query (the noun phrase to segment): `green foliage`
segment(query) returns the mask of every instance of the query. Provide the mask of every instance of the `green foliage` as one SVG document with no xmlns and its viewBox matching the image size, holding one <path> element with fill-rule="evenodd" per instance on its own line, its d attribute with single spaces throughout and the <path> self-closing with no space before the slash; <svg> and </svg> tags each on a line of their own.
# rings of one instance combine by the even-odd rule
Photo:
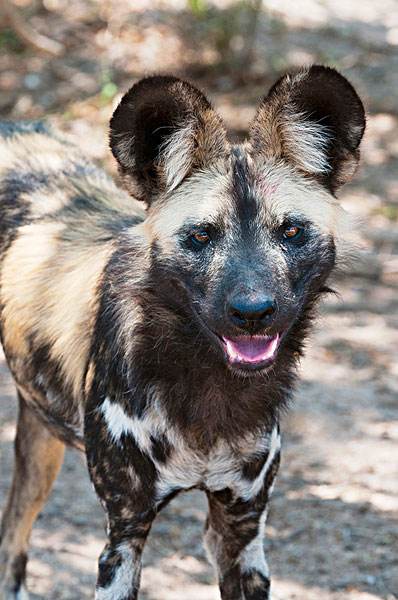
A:
<svg viewBox="0 0 398 600">
<path fill-rule="evenodd" d="M 100 99 L 102 104 L 107 104 L 112 101 L 112 100 L 118 91 L 118 87 L 112 79 L 112 74 L 109 70 L 105 70 L 102 74 L 101 82 L 100 95 L 99 93 Z"/>
<path fill-rule="evenodd" d="M 207 4 L 205 0 L 187 0 L 188 6 L 189 8 L 195 16 L 201 16 L 205 14 L 207 9 Z"/>
<path fill-rule="evenodd" d="M 190 10 L 197 19 L 195 23 L 194 35 L 198 35 L 205 41 L 208 46 L 212 46 L 220 56 L 220 66 L 232 69 L 239 68 L 248 60 L 250 60 L 256 32 L 258 21 L 262 13 L 262 0 L 239 0 L 225 6 L 222 10 L 205 0 L 187 0 Z"/>
<path fill-rule="evenodd" d="M 383 206 L 377 211 L 377 212 L 385 217 L 389 220 L 393 222 L 397 222 L 398 220 L 398 205 L 394 204 L 387 204 Z"/>
<path fill-rule="evenodd" d="M 113 82 L 109 81 L 102 86 L 101 91 L 101 95 L 102 99 L 106 100 L 110 100 L 114 97 L 118 90 L 118 89 L 117 85 Z"/>
<path fill-rule="evenodd" d="M 0 30 L 0 50 L 18 54 L 22 54 L 26 48 L 24 46 L 12 28 L 5 28 Z"/>
</svg>

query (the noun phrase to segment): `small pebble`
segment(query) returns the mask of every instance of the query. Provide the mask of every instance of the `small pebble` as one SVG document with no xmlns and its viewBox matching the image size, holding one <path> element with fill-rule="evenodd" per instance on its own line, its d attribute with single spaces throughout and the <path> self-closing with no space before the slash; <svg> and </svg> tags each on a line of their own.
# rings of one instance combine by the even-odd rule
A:
<svg viewBox="0 0 398 600">
<path fill-rule="evenodd" d="M 37 90 L 41 83 L 41 78 L 38 74 L 34 73 L 28 73 L 24 78 L 24 84 L 27 89 L 32 90 Z"/>
</svg>

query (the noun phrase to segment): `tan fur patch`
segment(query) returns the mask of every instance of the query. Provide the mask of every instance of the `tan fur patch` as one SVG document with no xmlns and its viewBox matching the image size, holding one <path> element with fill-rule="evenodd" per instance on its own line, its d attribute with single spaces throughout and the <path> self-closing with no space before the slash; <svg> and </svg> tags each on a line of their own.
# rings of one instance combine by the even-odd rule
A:
<svg viewBox="0 0 398 600">
<path fill-rule="evenodd" d="M 40 315 L 32 311 L 33 306 L 36 310 L 37 283 L 41 281 L 44 266 L 53 258 L 56 252 L 56 238 L 63 229 L 65 225 L 58 223 L 21 227 L 19 236 L 11 246 L 4 258 L 1 276 L 1 300 L 4 306 L 3 312 L 4 328 L 4 346 L 12 354 L 23 356 L 28 353 L 27 336 L 40 319 Z"/>
<path fill-rule="evenodd" d="M 25 133 L 1 140 L 0 165 L 0 177 L 5 175 L 12 170 L 22 173 L 28 173 L 44 175 L 48 180 L 48 185 L 43 185 L 43 189 L 21 194 L 21 199 L 30 204 L 33 217 L 41 217 L 53 214 L 69 204 L 74 195 L 78 194 L 93 197 L 98 205 L 98 212 L 103 207 L 111 208 L 129 216 L 133 215 L 145 219 L 145 211 L 143 205 L 124 191 L 116 186 L 113 180 L 102 171 L 98 169 L 87 170 L 83 177 L 73 175 L 73 165 L 85 165 L 84 161 L 77 148 L 66 139 L 59 140 L 47 135 L 36 133 Z"/>
<path fill-rule="evenodd" d="M 256 170 L 254 187 L 256 196 L 263 201 L 263 213 L 265 222 L 271 226 L 280 225 L 287 217 L 302 216 L 315 225 L 318 230 L 327 235 L 332 235 L 335 241 L 338 259 L 344 260 L 352 245 L 352 236 L 349 231 L 352 227 L 352 220 L 339 204 L 337 200 L 321 185 L 305 177 L 292 167 L 282 161 L 269 160 L 265 162 L 256 164 Z"/>
<path fill-rule="evenodd" d="M 16 575 L 15 570 L 15 563 L 21 556 L 27 552 L 30 534 L 33 523 L 44 504 L 50 492 L 51 486 L 61 466 L 64 452 L 64 444 L 52 436 L 37 417 L 22 403 L 19 415 L 16 442 L 17 451 L 16 456 L 17 467 L 14 473 L 13 483 L 6 506 L 3 512 L 2 529 L 2 538 L 0 544 L 0 598 L 26 598 L 23 588 L 13 594 L 18 578 L 23 576 L 24 566 Z"/>
<path fill-rule="evenodd" d="M 41 170 L 46 173 L 60 169 L 66 161 L 70 162 L 73 158 L 78 156 L 76 147 L 66 141 L 61 141 L 52 137 L 38 133 L 25 133 L 21 135 L 16 135 L 10 138 L 2 139 L 2 147 L 0 155 L 0 175 L 4 173 L 11 168 L 16 168 L 21 171 L 25 169 L 25 164 L 34 161 L 36 170 Z"/>
<path fill-rule="evenodd" d="M 32 333 L 36 334 L 41 343 L 50 345 L 51 356 L 60 363 L 67 381 L 71 384 L 76 395 L 80 394 L 85 365 L 89 348 L 97 297 L 96 290 L 103 270 L 112 250 L 111 244 L 107 243 L 95 248 L 62 245 L 58 238 L 65 225 L 57 223 L 39 223 L 21 227 L 18 237 L 9 250 L 4 260 L 2 272 L 2 300 L 5 306 L 3 311 L 4 327 L 4 344 L 8 352 L 22 356 L 28 352 L 27 341 Z"/>
<path fill-rule="evenodd" d="M 212 169 L 197 173 L 191 177 L 169 196 L 160 201 L 150 210 L 147 223 L 152 238 L 157 239 L 165 254 L 175 253 L 175 243 L 174 236 L 184 224 L 198 225 L 204 222 L 208 223 L 223 214 L 227 214 L 231 200 L 228 190 L 230 180 L 224 164 L 219 164 Z"/>
</svg>

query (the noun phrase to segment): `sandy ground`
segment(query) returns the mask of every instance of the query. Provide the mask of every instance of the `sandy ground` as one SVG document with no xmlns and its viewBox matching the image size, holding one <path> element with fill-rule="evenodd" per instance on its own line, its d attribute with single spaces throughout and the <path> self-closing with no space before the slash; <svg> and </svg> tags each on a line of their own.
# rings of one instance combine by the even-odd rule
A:
<svg viewBox="0 0 398 600">
<path fill-rule="evenodd" d="M 190 78 L 206 89 L 234 132 L 242 135 L 259 96 L 288 67 L 316 61 L 336 65 L 359 87 L 369 114 L 360 174 L 342 195 L 343 205 L 364 221 L 358 229 L 368 252 L 337 286 L 342 296 L 327 299 L 302 365 L 302 380 L 290 413 L 285 417 L 283 462 L 273 499 L 265 542 L 272 574 L 274 600 L 393 600 L 398 598 L 398 271 L 398 101 L 398 12 L 396 0 L 305 0 L 295 4 L 287 0 L 265 0 L 265 12 L 258 25 L 251 68 L 243 71 L 224 61 L 243 40 L 240 29 L 220 59 L 218 29 L 230 19 L 228 0 L 215 2 L 219 10 L 209 19 L 198 16 L 194 29 L 184 1 L 95 2 L 46 0 L 46 9 L 34 13 L 31 24 L 65 44 L 67 53 L 54 60 L 10 46 L 0 56 L 0 114 L 10 119 L 49 116 L 54 123 L 75 136 L 86 151 L 112 168 L 106 144 L 106 124 L 117 96 L 113 89 L 122 90 L 147 71 L 169 70 Z M 35 599 L 78 600 L 93 597 L 97 557 L 105 541 L 103 515 L 89 483 L 83 457 L 70 450 L 50 500 L 34 528 L 28 583 Z M 219 597 L 212 570 L 205 559 L 201 538 L 206 509 L 205 498 L 198 492 L 179 496 L 158 518 L 146 547 L 141 597 L 147 600 L 215 600 Z M 10 482 L 16 405 L 13 385 L 2 357 L 0 360 L 0 506 Z M 0 27 L 0 47 L 5 46 Z"/>
</svg>

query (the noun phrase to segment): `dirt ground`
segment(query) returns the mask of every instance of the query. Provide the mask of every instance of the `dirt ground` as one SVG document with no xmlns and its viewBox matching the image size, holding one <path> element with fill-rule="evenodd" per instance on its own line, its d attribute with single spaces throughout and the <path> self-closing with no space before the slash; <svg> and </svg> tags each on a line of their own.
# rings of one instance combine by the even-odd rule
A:
<svg viewBox="0 0 398 600">
<path fill-rule="evenodd" d="M 339 67 L 357 86 L 365 100 L 369 116 L 361 169 L 356 179 L 342 194 L 343 206 L 359 217 L 358 238 L 363 246 L 359 260 L 335 284 L 341 295 L 326 300 L 302 365 L 302 377 L 294 405 L 283 420 L 284 446 L 282 466 L 273 498 L 265 542 L 272 575 L 274 600 L 393 600 L 398 598 L 398 161 L 398 6 L 396 0 L 335 0 L 291 2 L 287 0 L 266 0 L 253 32 L 252 48 L 241 31 L 252 23 L 241 5 L 221 0 L 208 8 L 209 3 L 177 1 L 95 2 L 48 0 L 43 5 L 18 1 L 18 8 L 35 28 L 65 44 L 65 54 L 51 59 L 22 46 L 12 31 L 0 28 L 0 115 L 9 119 L 46 117 L 76 138 L 86 151 L 113 169 L 106 147 L 106 123 L 120 92 L 147 71 L 171 71 L 190 78 L 207 90 L 236 135 L 243 134 L 259 97 L 280 73 L 291 66 L 321 61 Z M 105 541 L 103 514 L 90 485 L 83 458 L 75 451 L 67 451 L 65 463 L 50 500 L 36 524 L 32 538 L 28 583 L 34 599 L 76 600 L 93 598 L 97 557 Z M 205 558 L 201 538 L 206 509 L 205 498 L 198 492 L 178 496 L 158 518 L 145 551 L 141 598 L 148 600 L 216 600 L 219 596 L 212 571 Z M 0 355 L 0 501 L 2 505 L 11 477 L 16 400 L 13 385 L 4 361 Z M 250 68 L 239 63 L 242 52 L 250 54 Z"/>
</svg>

